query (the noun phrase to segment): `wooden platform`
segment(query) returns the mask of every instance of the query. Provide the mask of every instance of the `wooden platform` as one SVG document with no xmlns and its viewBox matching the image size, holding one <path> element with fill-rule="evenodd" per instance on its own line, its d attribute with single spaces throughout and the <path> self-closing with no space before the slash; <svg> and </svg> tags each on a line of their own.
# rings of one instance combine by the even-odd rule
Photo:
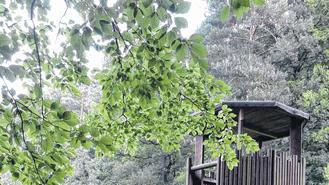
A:
<svg viewBox="0 0 329 185">
<path fill-rule="evenodd" d="M 191 162 L 191 158 L 188 159 L 187 164 L 187 172 L 186 185 L 305 185 L 305 161 L 302 157 L 299 161 L 297 155 L 290 155 L 289 152 L 277 152 L 274 150 L 268 150 L 249 155 L 240 156 L 240 161 L 239 166 L 229 170 L 225 162 L 220 160 L 219 158 L 215 161 L 198 165 L 192 166 Z M 201 174 L 201 177 L 198 175 Z"/>
</svg>

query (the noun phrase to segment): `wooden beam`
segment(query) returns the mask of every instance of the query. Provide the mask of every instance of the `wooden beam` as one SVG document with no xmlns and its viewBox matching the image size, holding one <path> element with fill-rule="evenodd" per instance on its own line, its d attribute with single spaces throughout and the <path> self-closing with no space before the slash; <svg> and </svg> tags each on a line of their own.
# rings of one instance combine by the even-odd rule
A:
<svg viewBox="0 0 329 185">
<path fill-rule="evenodd" d="M 288 114 L 289 116 L 293 116 L 298 117 L 302 119 L 309 119 L 309 114 L 306 113 L 300 110 L 293 108 L 281 103 L 273 101 L 224 101 L 223 100 L 222 105 L 229 105 L 227 106 L 233 109 L 236 108 L 244 108 L 249 110 L 249 108 L 278 108 L 282 110 Z M 218 105 L 216 109 L 217 111 L 220 109 L 220 105 Z"/>
<path fill-rule="evenodd" d="M 209 168 L 214 167 L 217 165 L 217 161 L 213 161 L 211 162 L 202 164 L 193 166 L 191 167 L 191 171 L 196 171 L 205 169 Z"/>
<path fill-rule="evenodd" d="M 302 125 L 301 120 L 293 118 L 292 121 L 290 129 L 290 151 L 291 155 L 297 155 L 299 160 L 301 158 L 302 148 Z"/>
<path fill-rule="evenodd" d="M 278 139 L 278 137 L 273 135 L 274 134 L 267 133 L 263 131 L 256 129 L 249 128 L 247 127 L 243 127 L 243 130 L 246 131 L 258 134 L 264 136 L 274 139 Z"/>
</svg>

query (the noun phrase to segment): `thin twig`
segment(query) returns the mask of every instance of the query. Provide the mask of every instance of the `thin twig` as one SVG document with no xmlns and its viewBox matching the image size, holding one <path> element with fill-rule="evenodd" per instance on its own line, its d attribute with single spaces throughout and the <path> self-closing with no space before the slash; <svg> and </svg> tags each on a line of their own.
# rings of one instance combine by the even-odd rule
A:
<svg viewBox="0 0 329 185">
<path fill-rule="evenodd" d="M 65 16 L 68 10 L 69 6 L 68 4 L 68 0 L 64 0 L 66 4 L 66 8 L 64 12 L 59 21 L 58 26 L 58 31 L 56 35 L 56 39 L 55 39 L 56 41 L 60 32 L 62 21 L 62 20 Z"/>
<path fill-rule="evenodd" d="M 41 112 L 43 118 L 44 116 L 43 97 L 43 91 L 42 78 L 42 74 L 41 59 L 39 51 L 38 39 L 37 36 L 35 23 L 33 17 L 34 19 L 34 9 L 36 1 L 37 0 L 33 0 L 31 4 L 31 8 L 30 11 L 31 13 L 30 18 L 32 22 L 33 28 L 33 36 L 34 42 L 36 53 L 37 60 L 38 64 L 39 80 L 39 85 L 41 93 Z"/>
<path fill-rule="evenodd" d="M 21 130 L 22 135 L 22 139 L 26 149 L 30 155 L 33 163 L 34 165 L 35 170 L 40 180 L 43 184 L 45 184 L 44 180 L 41 178 L 39 170 L 37 167 L 35 158 L 32 152 L 29 148 L 25 137 L 24 124 L 24 120 L 19 108 L 19 107 L 15 98 L 14 97 L 14 96 L 9 89 L 9 88 L 6 82 L 2 76 L 0 76 L 5 85 L 6 89 L 7 89 L 8 93 L 11 97 L 12 102 L 11 103 L 15 108 L 20 120 L 21 126 L 20 130 Z"/>
</svg>

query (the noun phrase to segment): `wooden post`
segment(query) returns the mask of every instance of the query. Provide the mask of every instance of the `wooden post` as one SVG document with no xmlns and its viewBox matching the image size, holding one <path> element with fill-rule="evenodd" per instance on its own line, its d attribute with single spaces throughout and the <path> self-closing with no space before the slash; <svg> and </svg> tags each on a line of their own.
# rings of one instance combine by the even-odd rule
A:
<svg viewBox="0 0 329 185">
<path fill-rule="evenodd" d="M 292 155 L 296 155 L 298 156 L 298 160 L 300 160 L 302 151 L 302 123 L 299 121 L 301 120 L 293 119 L 292 118 L 292 123 L 290 129 L 290 154 Z"/>
<path fill-rule="evenodd" d="M 221 169 L 221 159 L 219 158 L 217 158 L 216 171 L 216 185 L 220 185 L 221 175 L 220 177 Z"/>
<path fill-rule="evenodd" d="M 238 126 L 238 134 L 242 134 L 243 130 L 243 126 L 244 116 L 244 110 L 242 109 L 239 110 Z"/>
<path fill-rule="evenodd" d="M 257 141 L 260 149 L 262 148 L 262 143 L 263 143 L 261 139 Z"/>
<path fill-rule="evenodd" d="M 186 185 L 193 185 L 191 169 L 192 163 L 192 159 L 190 157 L 187 159 L 186 174 Z"/>
<path fill-rule="evenodd" d="M 196 136 L 195 139 L 195 164 L 193 165 L 198 165 L 203 163 L 204 161 L 204 147 L 203 143 L 204 139 L 204 136 Z"/>
<path fill-rule="evenodd" d="M 195 161 L 194 165 L 196 165 L 203 164 L 204 160 L 204 146 L 203 144 L 204 138 L 205 137 L 200 135 L 195 137 Z M 196 182 L 192 182 L 195 184 L 200 184 L 202 185 L 203 171 L 204 170 L 200 170 L 200 171 L 195 172 L 196 177 L 200 180 L 200 183 Z"/>
</svg>

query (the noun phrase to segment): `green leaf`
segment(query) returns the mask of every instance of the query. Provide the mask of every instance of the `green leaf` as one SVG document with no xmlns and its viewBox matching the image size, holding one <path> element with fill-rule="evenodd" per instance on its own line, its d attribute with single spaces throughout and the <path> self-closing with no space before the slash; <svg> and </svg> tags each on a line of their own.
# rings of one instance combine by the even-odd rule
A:
<svg viewBox="0 0 329 185">
<path fill-rule="evenodd" d="M 208 61 L 206 60 L 200 59 L 202 60 L 198 60 L 199 66 L 203 69 L 207 70 L 209 66 Z"/>
<path fill-rule="evenodd" d="M 203 58 L 207 56 L 208 55 L 207 50 L 205 45 L 200 43 L 193 43 L 192 45 L 191 43 L 192 52 L 198 56 L 199 58 Z"/>
<path fill-rule="evenodd" d="M 5 74 L 6 67 L 2 66 L 0 66 L 0 75 L 2 76 L 6 75 Z"/>
<path fill-rule="evenodd" d="M 175 13 L 183 14 L 188 12 L 190 8 L 191 4 L 191 2 L 186 1 L 182 1 L 177 4 Z"/>
<path fill-rule="evenodd" d="M 99 22 L 102 30 L 104 34 L 105 33 L 107 35 L 111 35 L 112 33 L 112 27 L 111 22 L 110 22 L 106 20 L 100 20 Z"/>
<path fill-rule="evenodd" d="M 194 34 L 190 36 L 189 40 L 194 42 L 201 43 L 204 41 L 204 37 L 202 35 L 198 34 Z"/>
<path fill-rule="evenodd" d="M 51 137 L 48 137 L 42 141 L 42 148 L 47 152 L 48 152 L 52 149 L 53 145 L 52 143 L 54 142 L 49 138 Z"/>
<path fill-rule="evenodd" d="M 0 47 L 7 46 L 11 44 L 11 40 L 8 36 L 4 34 L 0 34 Z"/>
<path fill-rule="evenodd" d="M 241 19 L 245 13 L 247 13 L 249 11 L 249 7 L 247 7 L 241 6 L 241 7 L 235 10 L 234 13 L 237 18 L 237 19 Z"/>
<path fill-rule="evenodd" d="M 91 34 L 92 32 L 90 28 L 86 27 L 85 26 L 82 36 L 82 41 L 83 45 L 87 48 L 89 48 L 90 44 L 92 43 L 92 39 Z"/>
<path fill-rule="evenodd" d="M 159 18 L 161 21 L 165 21 L 168 17 L 168 14 L 164 8 L 161 7 L 157 9 L 157 14 Z"/>
<path fill-rule="evenodd" d="M 66 130 L 70 130 L 71 128 L 71 126 L 67 124 L 67 123 L 63 121 L 59 121 L 58 124 L 59 127 L 65 129 Z"/>
<path fill-rule="evenodd" d="M 225 23 L 226 19 L 227 21 L 230 15 L 230 8 L 227 6 L 223 8 L 220 13 L 220 19 L 223 23 L 224 21 Z"/>
<path fill-rule="evenodd" d="M 75 85 L 70 83 L 69 86 L 69 88 L 73 95 L 80 97 L 80 95 L 81 95 L 79 90 Z"/>
<path fill-rule="evenodd" d="M 128 42 L 132 42 L 133 41 L 133 37 L 131 33 L 127 31 L 124 31 L 122 34 L 124 39 L 128 41 Z"/>
<path fill-rule="evenodd" d="M 155 15 L 154 16 L 150 18 L 150 24 L 153 29 L 157 28 L 158 27 L 160 22 L 159 18 Z"/>
<path fill-rule="evenodd" d="M 63 114 L 63 119 L 67 120 L 71 119 L 72 112 L 70 111 L 65 111 Z"/>
<path fill-rule="evenodd" d="M 15 171 L 16 172 L 11 172 L 11 173 L 14 178 L 14 179 L 18 179 L 20 175 L 19 173 Z"/>
<path fill-rule="evenodd" d="M 175 23 L 176 27 L 180 28 L 184 28 L 188 27 L 188 23 L 186 19 L 183 17 L 175 17 Z"/>
<path fill-rule="evenodd" d="M 177 60 L 181 61 L 182 60 L 184 59 L 187 53 L 188 48 L 187 47 L 185 44 L 180 44 L 176 49 L 176 56 Z"/>
<path fill-rule="evenodd" d="M 142 28 L 146 28 L 149 23 L 150 19 L 146 18 L 148 17 L 143 16 L 143 15 L 139 9 L 137 9 L 136 12 L 136 19 L 140 27 L 141 26 Z"/>
<path fill-rule="evenodd" d="M 57 110 L 55 109 L 59 108 L 59 103 L 57 102 L 52 102 L 50 108 L 52 110 Z"/>
<path fill-rule="evenodd" d="M 101 137 L 100 141 L 98 141 L 105 145 L 109 145 L 113 143 L 113 138 L 109 136 L 105 136 Z"/>
<path fill-rule="evenodd" d="M 173 3 L 169 0 L 161 0 L 163 1 L 158 1 L 160 2 L 159 5 L 161 7 L 165 9 L 168 9 Z"/>
<path fill-rule="evenodd" d="M 23 77 L 25 74 L 25 70 L 23 66 L 19 65 L 10 65 L 9 68 L 14 74 L 15 75 L 21 77 Z"/>
<path fill-rule="evenodd" d="M 252 0 L 253 3 L 258 6 L 263 5 L 265 4 L 265 0 Z"/>
<path fill-rule="evenodd" d="M 150 6 L 152 4 L 153 0 L 143 0 L 143 6 L 146 8 Z"/>
<path fill-rule="evenodd" d="M 38 85 L 40 84 L 35 84 L 34 88 L 34 92 L 36 97 L 39 98 L 42 96 L 42 90 L 40 86 Z"/>
<path fill-rule="evenodd" d="M 16 79 L 14 74 L 10 69 L 6 67 L 0 66 L 0 75 L 4 77 L 11 82 L 14 82 Z"/>
</svg>

